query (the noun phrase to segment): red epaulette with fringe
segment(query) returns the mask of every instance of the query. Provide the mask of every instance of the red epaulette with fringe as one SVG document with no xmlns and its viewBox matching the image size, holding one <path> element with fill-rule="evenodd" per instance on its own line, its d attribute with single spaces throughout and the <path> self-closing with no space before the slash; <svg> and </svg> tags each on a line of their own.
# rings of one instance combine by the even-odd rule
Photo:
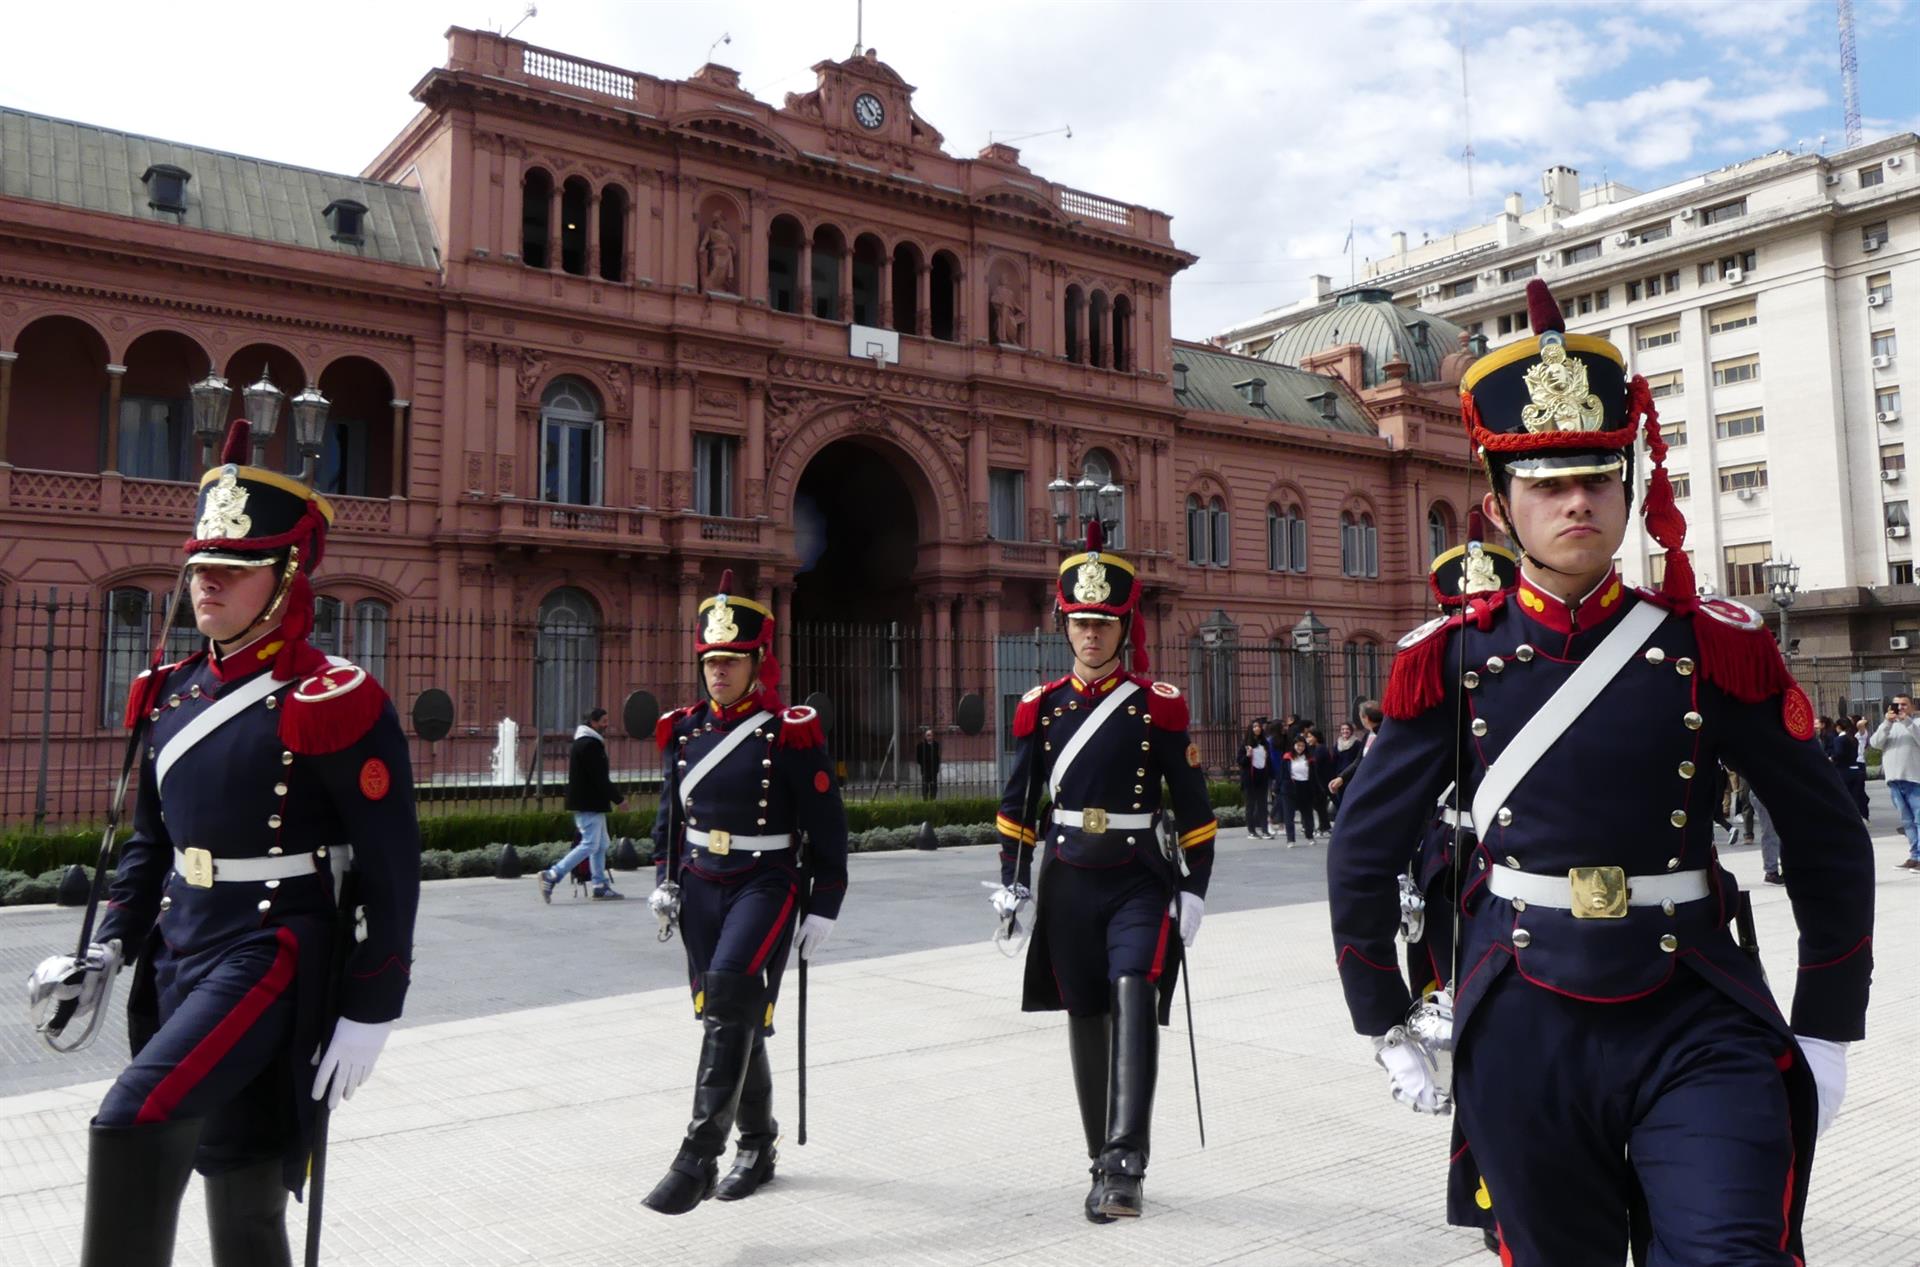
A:
<svg viewBox="0 0 1920 1267">
<path fill-rule="evenodd" d="M 1015 738 L 1024 738 L 1032 734 L 1038 726 L 1043 701 L 1048 694 L 1066 682 L 1065 677 L 1046 684 L 1031 688 L 1021 698 L 1013 718 L 1013 733 Z"/>
<path fill-rule="evenodd" d="M 1182 734 L 1188 730 L 1190 722 L 1190 708 L 1182 692 L 1174 684 L 1158 681 L 1143 682 L 1146 687 L 1149 723 L 1161 729 Z"/>
<path fill-rule="evenodd" d="M 782 725 L 776 743 L 778 748 L 804 750 L 825 746 L 825 733 L 817 710 L 804 704 L 784 709 L 780 714 Z"/>
<path fill-rule="evenodd" d="M 695 710 L 695 705 L 672 710 L 662 714 L 657 721 L 654 738 L 658 747 L 664 751 L 671 742 L 674 729 L 680 721 L 690 716 Z"/>
<path fill-rule="evenodd" d="M 363 738 L 377 721 L 388 698 L 380 684 L 364 669 L 352 664 L 335 664 L 301 680 L 285 698 L 281 707 L 280 736 L 287 749 L 305 755 L 323 755 L 344 750 Z"/>
<path fill-rule="evenodd" d="M 143 716 L 149 715 L 159 704 L 166 684 L 175 673 L 186 668 L 204 656 L 205 652 L 197 652 L 182 661 L 159 666 L 138 675 L 131 684 L 123 718 L 125 728 L 131 730 Z"/>
<path fill-rule="evenodd" d="M 1386 717 L 1405 720 L 1417 717 L 1444 701 L 1446 689 L 1445 653 L 1449 640 L 1445 635 L 1464 626 L 1471 619 L 1483 632 L 1491 626 L 1493 615 L 1504 605 L 1510 590 L 1469 599 L 1464 610 L 1451 615 L 1436 617 L 1400 638 L 1381 705 Z"/>
</svg>

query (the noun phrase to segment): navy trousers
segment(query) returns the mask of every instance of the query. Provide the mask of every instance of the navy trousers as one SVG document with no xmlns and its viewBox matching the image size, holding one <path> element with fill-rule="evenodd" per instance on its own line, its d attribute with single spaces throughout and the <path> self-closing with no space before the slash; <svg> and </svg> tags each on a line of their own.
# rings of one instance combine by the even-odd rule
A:
<svg viewBox="0 0 1920 1267">
<path fill-rule="evenodd" d="M 690 870 L 682 872 L 682 910 L 680 923 L 697 1013 L 701 1006 L 704 973 L 714 971 L 764 976 L 766 1006 L 763 1031 L 771 1034 L 774 1005 L 800 914 L 801 878 L 783 867 L 762 866 L 731 882 L 708 879 Z"/>
<path fill-rule="evenodd" d="M 198 1118 L 203 1124 L 195 1166 L 204 1173 L 220 1173 L 282 1154 L 296 1130 L 288 1084 L 299 1073 L 289 1048 L 295 1022 L 295 986 L 301 947 L 292 928 L 265 928 L 206 963 L 183 963 L 163 951 L 155 967 L 159 1025 L 109 1090 L 94 1120 L 101 1126 L 124 1127 Z"/>
<path fill-rule="evenodd" d="M 1041 902 L 1050 967 L 1067 1010 L 1073 1016 L 1105 1015 L 1110 1009 L 1111 983 L 1124 975 L 1142 976 L 1157 983 L 1167 969 L 1177 936 L 1169 912 L 1170 898 L 1161 879 L 1138 861 L 1115 867 L 1082 867 L 1055 860 L 1048 862 L 1042 885 Z"/>
<path fill-rule="evenodd" d="M 1484 1176 L 1511 1267 L 1619 1267 L 1627 1253 L 1630 1208 L 1640 1199 L 1651 1230 L 1647 1267 L 1791 1267 L 1796 1261 L 1785 1246 L 1794 1148 L 1781 1061 L 1788 1041 L 1758 1017 L 1686 970 L 1649 997 L 1625 1003 L 1585 1003 L 1534 986 L 1509 969 L 1476 1008 L 1460 1041 L 1455 1076 L 1461 1125 Z"/>
</svg>

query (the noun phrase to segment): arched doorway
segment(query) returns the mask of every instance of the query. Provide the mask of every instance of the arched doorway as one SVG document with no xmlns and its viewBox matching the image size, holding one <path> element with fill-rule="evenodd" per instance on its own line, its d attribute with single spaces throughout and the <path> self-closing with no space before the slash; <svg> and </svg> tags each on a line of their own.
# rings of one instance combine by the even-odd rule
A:
<svg viewBox="0 0 1920 1267">
<path fill-rule="evenodd" d="M 805 467 L 795 488 L 794 521 L 798 558 L 792 612 L 792 657 L 789 692 L 796 701 L 818 692 L 831 700 L 833 753 L 854 782 L 904 777 L 912 756 L 904 727 L 911 725 L 932 658 L 920 628 L 914 597 L 924 507 L 929 534 L 934 514 L 932 488 L 904 454 L 865 439 L 841 439 L 824 446 Z"/>
</svg>

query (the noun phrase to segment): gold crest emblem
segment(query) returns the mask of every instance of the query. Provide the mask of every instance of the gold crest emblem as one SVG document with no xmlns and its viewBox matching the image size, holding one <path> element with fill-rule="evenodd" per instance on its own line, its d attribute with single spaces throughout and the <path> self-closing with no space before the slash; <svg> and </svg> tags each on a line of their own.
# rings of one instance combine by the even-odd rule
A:
<svg viewBox="0 0 1920 1267">
<path fill-rule="evenodd" d="M 238 483 L 237 468 L 229 464 L 222 472 L 220 478 L 206 493 L 203 510 L 194 532 L 198 540 L 231 540 L 245 538 L 251 527 L 251 518 L 244 512 L 250 494 Z"/>
<path fill-rule="evenodd" d="M 1111 596 L 1112 590 L 1108 580 L 1106 567 L 1098 562 L 1088 561 L 1077 569 L 1072 595 L 1077 603 L 1105 603 Z"/>
<path fill-rule="evenodd" d="M 1532 402 L 1521 410 L 1522 422 L 1529 432 L 1596 431 L 1602 427 L 1604 411 L 1600 398 L 1589 390 L 1587 367 L 1582 361 L 1569 356 L 1563 341 L 1557 338 L 1543 338 L 1540 350 L 1541 361 L 1525 373 L 1524 382 Z"/>
<path fill-rule="evenodd" d="M 1469 544 L 1464 566 L 1464 579 L 1461 592 L 1469 594 L 1498 591 L 1501 587 L 1492 556 L 1488 555 L 1480 543 L 1474 542 Z"/>
<path fill-rule="evenodd" d="M 715 604 L 708 612 L 702 636 L 703 641 L 709 644 L 731 643 L 739 639 L 739 629 L 728 604 L 723 601 Z"/>
</svg>

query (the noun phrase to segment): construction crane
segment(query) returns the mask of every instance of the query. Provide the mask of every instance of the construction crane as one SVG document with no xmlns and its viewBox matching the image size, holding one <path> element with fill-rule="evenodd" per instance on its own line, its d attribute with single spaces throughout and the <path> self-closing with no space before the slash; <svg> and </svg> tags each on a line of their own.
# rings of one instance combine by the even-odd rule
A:
<svg viewBox="0 0 1920 1267">
<path fill-rule="evenodd" d="M 1844 109 L 1843 131 L 1846 147 L 1857 146 L 1863 139 L 1858 87 L 1858 64 L 1852 0 L 1836 0 L 1841 75 Z"/>
</svg>

